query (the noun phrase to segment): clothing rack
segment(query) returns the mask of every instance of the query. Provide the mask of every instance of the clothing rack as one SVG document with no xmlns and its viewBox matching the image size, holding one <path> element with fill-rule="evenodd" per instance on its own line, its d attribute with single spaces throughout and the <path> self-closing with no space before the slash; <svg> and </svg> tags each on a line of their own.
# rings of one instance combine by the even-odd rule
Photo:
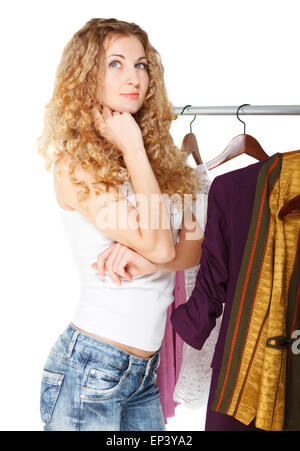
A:
<svg viewBox="0 0 300 451">
<path fill-rule="evenodd" d="M 272 105 L 262 106 L 248 105 L 246 106 L 190 106 L 174 107 L 175 114 L 181 115 L 182 110 L 184 109 L 182 115 L 236 115 L 239 108 L 239 116 L 242 115 L 300 115 L 300 105 Z"/>
</svg>

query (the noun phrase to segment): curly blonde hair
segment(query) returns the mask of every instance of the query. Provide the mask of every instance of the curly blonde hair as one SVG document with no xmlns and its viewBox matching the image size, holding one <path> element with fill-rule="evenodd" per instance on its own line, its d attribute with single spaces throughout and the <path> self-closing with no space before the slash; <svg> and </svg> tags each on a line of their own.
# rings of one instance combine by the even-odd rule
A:
<svg viewBox="0 0 300 451">
<path fill-rule="evenodd" d="M 127 181 L 129 177 L 121 152 L 104 138 L 95 127 L 91 111 L 96 102 L 97 77 L 103 77 L 103 64 L 104 57 L 103 44 L 105 37 L 112 34 L 133 35 L 140 40 L 144 48 L 148 62 L 149 85 L 142 107 L 133 115 L 141 130 L 148 158 L 162 193 L 171 196 L 177 192 L 183 201 L 184 194 L 190 194 L 192 201 L 196 199 L 196 191 L 200 189 L 200 183 L 193 168 L 185 164 L 189 154 L 181 151 L 175 145 L 169 131 L 172 120 L 177 119 L 177 115 L 172 112 L 173 107 L 168 98 L 163 78 L 164 70 L 159 54 L 149 42 L 147 33 L 136 24 L 114 19 L 93 18 L 86 23 L 83 28 L 76 32 L 65 47 L 57 69 L 53 94 L 51 99 L 45 106 L 43 133 L 37 138 L 38 152 L 44 157 L 46 170 L 52 172 L 53 165 L 62 155 L 66 149 L 72 157 L 68 172 L 72 183 L 83 188 L 78 193 L 78 200 L 83 206 L 90 192 L 89 184 L 75 176 L 74 172 L 77 163 L 91 175 L 95 181 L 92 185 L 96 194 L 101 194 L 104 185 L 107 191 L 110 186 L 115 188 Z"/>
</svg>

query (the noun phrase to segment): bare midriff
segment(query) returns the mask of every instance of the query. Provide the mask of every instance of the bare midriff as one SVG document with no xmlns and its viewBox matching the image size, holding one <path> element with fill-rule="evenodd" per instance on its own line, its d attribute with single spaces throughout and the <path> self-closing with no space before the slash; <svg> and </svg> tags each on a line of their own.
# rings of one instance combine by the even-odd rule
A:
<svg viewBox="0 0 300 451">
<path fill-rule="evenodd" d="M 123 350 L 124 350 L 133 355 L 144 358 L 148 358 L 154 355 L 156 351 L 147 351 L 139 349 L 134 347 L 128 346 L 123 344 L 95 334 L 91 333 L 88 332 L 78 327 L 73 323 L 71 323 L 74 327 L 85 334 L 103 341 L 113 345 Z"/>
</svg>

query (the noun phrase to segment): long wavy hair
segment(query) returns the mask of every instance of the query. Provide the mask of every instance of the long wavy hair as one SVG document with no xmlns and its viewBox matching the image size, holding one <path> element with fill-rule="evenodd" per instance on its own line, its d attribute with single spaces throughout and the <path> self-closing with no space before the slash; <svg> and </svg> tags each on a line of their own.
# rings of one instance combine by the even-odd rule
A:
<svg viewBox="0 0 300 451">
<path fill-rule="evenodd" d="M 84 206 L 90 191 L 90 185 L 75 176 L 74 172 L 78 164 L 92 175 L 94 182 L 92 186 L 95 194 L 103 193 L 103 186 L 108 190 L 110 186 L 117 187 L 130 179 L 121 152 L 104 138 L 95 127 L 91 111 L 97 103 L 96 96 L 97 78 L 103 77 L 104 58 L 103 43 L 105 37 L 113 33 L 125 35 L 134 35 L 140 40 L 144 48 L 148 62 L 149 85 L 142 107 L 133 115 L 141 130 L 145 148 L 149 161 L 162 192 L 171 197 L 177 192 L 182 202 L 186 193 L 191 200 L 196 200 L 196 193 L 201 185 L 194 169 L 187 164 L 188 153 L 181 151 L 174 143 L 169 131 L 172 120 L 177 119 L 177 115 L 172 112 L 173 106 L 168 98 L 163 76 L 164 70 L 159 54 L 149 41 L 147 33 L 136 24 L 114 19 L 93 18 L 86 23 L 83 28 L 76 32 L 64 48 L 60 63 L 57 68 L 52 98 L 45 106 L 43 133 L 37 138 L 38 152 L 44 157 L 46 170 L 52 172 L 54 164 L 66 150 L 72 155 L 69 170 L 70 178 L 73 184 L 81 187 L 78 193 L 78 202 Z"/>
</svg>

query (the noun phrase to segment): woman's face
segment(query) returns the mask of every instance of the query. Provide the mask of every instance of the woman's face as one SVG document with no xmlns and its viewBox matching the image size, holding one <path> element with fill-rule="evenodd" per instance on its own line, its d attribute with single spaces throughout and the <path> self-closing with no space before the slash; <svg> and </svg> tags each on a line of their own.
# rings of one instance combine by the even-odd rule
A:
<svg viewBox="0 0 300 451">
<path fill-rule="evenodd" d="M 101 92 L 97 91 L 96 95 L 101 104 L 108 107 L 113 111 L 135 113 L 139 110 L 143 103 L 149 84 L 149 77 L 147 69 L 147 60 L 143 46 L 139 39 L 133 35 L 126 36 L 122 35 L 113 34 L 106 37 L 104 41 L 104 49 L 105 53 L 104 58 L 104 77 Z M 133 96 L 127 96 L 123 94 L 137 93 Z"/>
</svg>

